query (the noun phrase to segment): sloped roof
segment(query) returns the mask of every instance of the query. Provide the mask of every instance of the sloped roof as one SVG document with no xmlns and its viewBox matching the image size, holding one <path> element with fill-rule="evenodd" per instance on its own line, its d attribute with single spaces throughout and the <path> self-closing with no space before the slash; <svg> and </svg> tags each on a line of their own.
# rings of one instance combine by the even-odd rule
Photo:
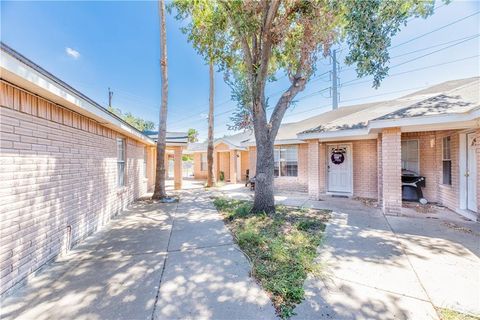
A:
<svg viewBox="0 0 480 320">
<path fill-rule="evenodd" d="M 169 144 L 185 144 L 185 146 L 188 142 L 188 134 L 185 132 L 166 132 L 166 143 Z M 158 131 L 144 131 L 143 133 L 152 139 L 156 142 L 158 137 Z"/>
<path fill-rule="evenodd" d="M 153 144 L 152 140 L 142 132 L 135 128 L 118 116 L 108 110 L 95 101 L 57 77 L 4 43 L 0 41 L 0 67 L 2 75 L 2 79 L 45 98 L 61 105 L 78 113 L 83 114 L 133 138 L 140 140 L 148 144 Z"/>
<path fill-rule="evenodd" d="M 367 128 L 370 122 L 378 120 L 384 120 L 447 114 L 464 113 L 478 108 L 480 104 L 480 77 L 448 81 L 397 99 L 366 104 L 359 110 L 337 118 L 337 119 L 323 123 L 319 122 L 317 126 L 298 133 L 331 132 L 344 130 L 361 129 Z"/>
</svg>

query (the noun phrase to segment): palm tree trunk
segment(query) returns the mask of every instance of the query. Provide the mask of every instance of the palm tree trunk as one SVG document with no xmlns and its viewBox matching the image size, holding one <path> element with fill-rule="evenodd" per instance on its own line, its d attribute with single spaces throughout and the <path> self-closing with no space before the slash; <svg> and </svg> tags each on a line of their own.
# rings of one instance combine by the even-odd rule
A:
<svg viewBox="0 0 480 320">
<path fill-rule="evenodd" d="M 209 69 L 210 90 L 209 95 L 209 105 L 208 128 L 208 137 L 207 160 L 207 165 L 208 169 L 207 174 L 207 187 L 212 187 L 213 183 L 213 158 L 214 144 L 213 146 L 214 140 L 214 131 L 213 133 L 214 127 L 214 69 L 212 60 L 210 60 Z"/>
<path fill-rule="evenodd" d="M 168 72 L 167 57 L 166 34 L 165 7 L 164 0 L 158 0 L 158 6 L 160 22 L 160 34 L 161 56 L 161 81 L 162 85 L 161 98 L 161 106 L 159 118 L 159 130 L 157 142 L 157 151 L 156 172 L 154 193 L 152 199 L 161 199 L 166 197 L 165 182 L 165 164 L 166 134 L 167 107 L 168 101 Z"/>
</svg>

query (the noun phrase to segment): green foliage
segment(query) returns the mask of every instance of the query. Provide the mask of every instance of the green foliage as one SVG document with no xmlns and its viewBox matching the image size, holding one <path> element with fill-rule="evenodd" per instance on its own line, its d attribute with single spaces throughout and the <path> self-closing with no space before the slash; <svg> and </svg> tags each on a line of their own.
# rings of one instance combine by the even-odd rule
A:
<svg viewBox="0 0 480 320">
<path fill-rule="evenodd" d="M 111 107 L 108 107 L 107 110 L 113 113 L 124 120 L 126 122 L 134 127 L 138 130 L 143 132 L 144 131 L 152 130 L 156 127 L 155 126 L 154 122 L 145 120 L 141 118 L 135 116 L 131 113 L 130 112 L 126 113 L 123 113 L 120 109 Z"/>
<path fill-rule="evenodd" d="M 277 213 L 273 216 L 251 213 L 252 202 L 222 198 L 215 198 L 214 204 L 218 210 L 224 214 L 225 220 L 235 237 L 240 247 L 248 256 L 252 262 L 252 274 L 271 295 L 273 303 L 280 317 L 288 318 L 294 315 L 294 307 L 303 300 L 305 293 L 303 287 L 304 282 L 308 274 L 319 275 L 321 270 L 320 265 L 314 261 L 317 254 L 317 248 L 321 242 L 326 221 L 329 217 L 329 211 L 301 209 L 281 206 L 277 206 Z"/>
<path fill-rule="evenodd" d="M 181 29 L 185 33 L 195 49 L 208 61 L 213 60 L 225 72 L 232 89 L 232 97 L 237 101 L 239 108 L 233 117 L 235 129 L 249 127 L 253 116 L 253 101 L 255 97 L 264 100 L 265 80 L 273 81 L 280 70 L 288 75 L 293 85 L 300 79 L 308 80 L 315 71 L 316 61 L 329 54 L 329 49 L 334 43 L 346 42 L 348 52 L 345 62 L 349 65 L 355 65 L 358 76 L 373 75 L 373 86 L 378 87 L 382 79 L 388 74 L 389 48 L 391 44 L 391 39 L 407 22 L 410 17 L 427 17 L 433 13 L 434 0 L 419 1 L 415 0 L 344 0 L 340 1 L 318 0 L 302 0 L 280 1 L 280 5 L 274 11 L 274 1 L 212 0 L 174 0 L 169 8 L 178 20 L 185 21 Z M 269 13 L 273 14 L 271 23 L 267 24 L 267 18 Z"/>
<path fill-rule="evenodd" d="M 456 311 L 450 309 L 442 308 L 436 308 L 437 312 L 440 316 L 440 320 L 480 320 L 480 317 L 466 314 Z"/>
<path fill-rule="evenodd" d="M 193 143 L 198 141 L 198 131 L 196 129 L 192 128 L 191 128 L 189 129 L 188 130 L 188 134 L 187 132 L 188 138 L 188 142 Z"/>
<path fill-rule="evenodd" d="M 182 157 L 182 161 L 193 161 L 193 156 L 189 154 L 183 154 Z"/>
<path fill-rule="evenodd" d="M 219 176 L 219 180 L 223 182 L 225 179 L 225 175 L 223 171 L 220 171 Z"/>
</svg>

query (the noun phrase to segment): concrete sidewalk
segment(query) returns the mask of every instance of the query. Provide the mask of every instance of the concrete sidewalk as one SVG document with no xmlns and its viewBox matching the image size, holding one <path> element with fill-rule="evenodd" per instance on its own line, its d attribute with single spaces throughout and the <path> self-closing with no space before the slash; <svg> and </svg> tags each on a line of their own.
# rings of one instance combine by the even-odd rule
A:
<svg viewBox="0 0 480 320">
<path fill-rule="evenodd" d="M 352 199 L 324 197 L 322 201 L 309 200 L 307 195 L 298 193 L 280 194 L 275 195 L 276 202 L 284 205 L 299 206 L 333 210 L 334 214 L 327 227 L 324 244 L 320 247 L 318 261 L 325 267 L 322 279 L 308 278 L 305 284 L 306 298 L 295 310 L 297 314 L 296 319 L 439 319 L 433 306 L 453 309 L 462 312 L 480 315 L 480 224 L 466 220 L 446 209 L 436 214 L 415 214 L 411 216 L 384 216 L 379 209 L 366 206 Z M 229 185 L 216 189 L 219 195 L 240 199 L 251 199 L 254 194 L 242 185 Z"/>
<path fill-rule="evenodd" d="M 138 202 L 131 206 L 128 211 L 115 219 L 108 227 L 89 238 L 63 258 L 46 266 L 23 287 L 1 302 L 1 319 L 196 319 L 240 319 L 251 318 L 274 319 L 275 313 L 268 297 L 249 276 L 250 267 L 246 258 L 237 250 L 227 229 L 203 190 L 190 190 L 181 194 L 181 202 L 177 204 Z"/>
</svg>

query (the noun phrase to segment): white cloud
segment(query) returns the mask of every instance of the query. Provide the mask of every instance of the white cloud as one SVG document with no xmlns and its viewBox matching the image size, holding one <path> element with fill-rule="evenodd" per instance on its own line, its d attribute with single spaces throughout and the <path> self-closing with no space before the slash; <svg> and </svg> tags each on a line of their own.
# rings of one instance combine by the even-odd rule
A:
<svg viewBox="0 0 480 320">
<path fill-rule="evenodd" d="M 206 113 L 201 113 L 200 115 L 200 119 L 208 119 L 208 114 Z"/>
<path fill-rule="evenodd" d="M 76 50 L 69 47 L 66 47 L 65 50 L 66 54 L 74 59 L 78 59 L 80 57 L 80 53 Z"/>
</svg>

